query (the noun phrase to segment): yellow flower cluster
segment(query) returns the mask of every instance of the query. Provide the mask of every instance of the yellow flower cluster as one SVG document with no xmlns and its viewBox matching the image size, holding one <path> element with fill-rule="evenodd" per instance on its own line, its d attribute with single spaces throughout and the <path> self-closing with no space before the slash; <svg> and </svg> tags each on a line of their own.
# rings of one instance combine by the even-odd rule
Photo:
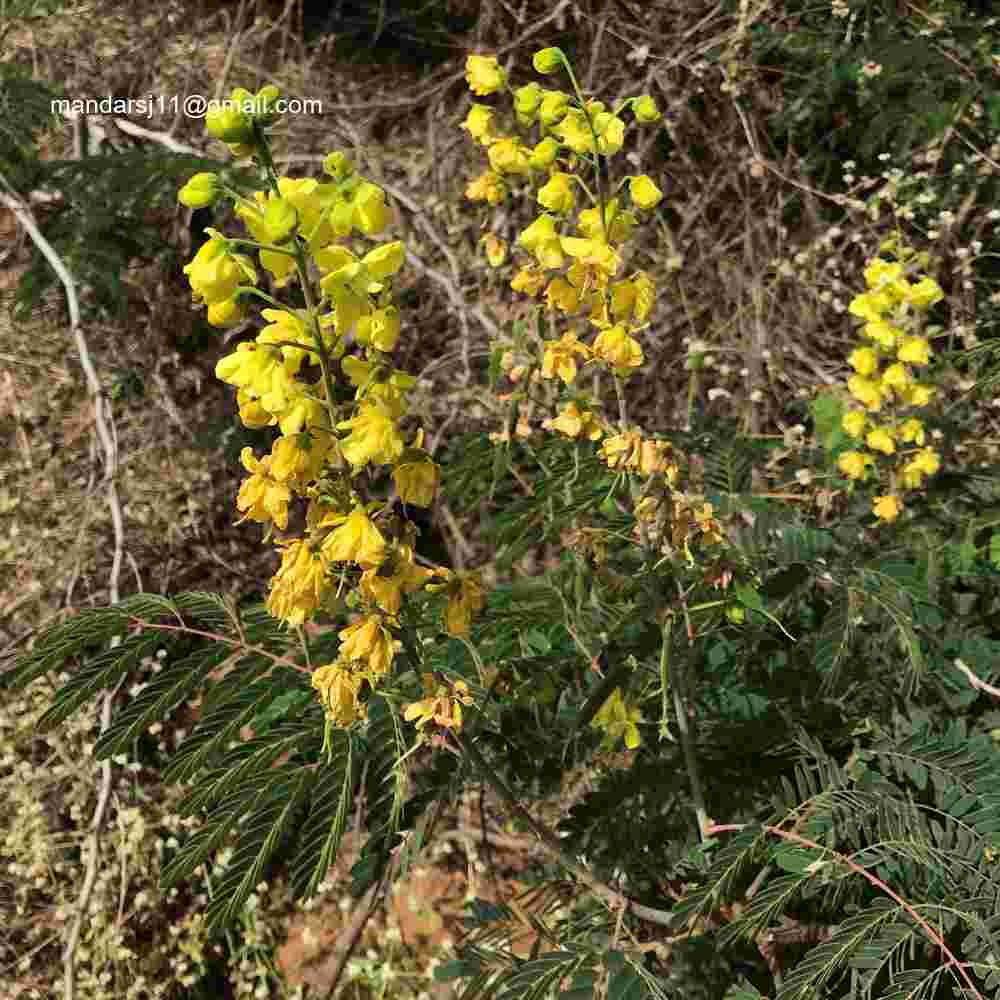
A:
<svg viewBox="0 0 1000 1000">
<path fill-rule="evenodd" d="M 477 103 L 473 104 L 462 127 L 485 149 L 489 168 L 466 187 L 467 198 L 497 205 L 519 183 L 537 185 L 536 201 L 543 211 L 519 234 L 516 245 L 528 255 L 512 278 L 512 289 L 543 298 L 548 309 L 569 316 L 585 315 L 598 332 L 592 344 L 583 343 L 574 332 L 546 344 L 543 375 L 572 383 L 578 373 L 577 361 L 603 364 L 623 377 L 644 363 L 642 348 L 633 335 L 646 325 L 655 301 L 655 283 L 644 270 L 623 277 L 621 245 L 629 237 L 639 218 L 636 212 L 652 211 L 664 195 L 647 175 L 627 176 L 613 193 L 602 188 L 593 194 L 576 171 L 581 163 L 594 165 L 622 150 L 627 126 L 620 114 L 630 107 L 636 123 L 655 123 L 660 117 L 651 96 L 628 99 L 614 112 L 602 102 L 584 99 L 561 50 L 547 49 L 535 54 L 534 67 L 545 74 L 564 66 L 572 81 L 577 97 L 531 83 L 512 91 L 516 121 L 522 130 L 537 129 L 532 141 L 504 133 L 493 108 Z M 468 58 L 466 76 L 472 91 L 481 97 L 507 87 L 507 78 L 494 57 L 477 55 Z M 494 237 L 486 237 L 489 262 L 498 267 L 506 258 L 506 246 Z M 581 196 L 589 203 L 578 211 Z"/>
<path fill-rule="evenodd" d="M 915 370 L 930 363 L 931 347 L 922 327 L 927 310 L 944 296 L 940 287 L 930 276 L 911 281 L 910 273 L 914 264 L 926 266 L 926 258 L 903 246 L 896 251 L 899 261 L 888 261 L 878 256 L 870 261 L 864 271 L 867 291 L 854 297 L 848 310 L 862 322 L 860 331 L 866 342 L 851 352 L 847 360 L 855 372 L 846 383 L 850 395 L 860 405 L 845 412 L 842 423 L 845 433 L 866 446 L 841 453 L 837 464 L 843 474 L 854 481 L 863 481 L 879 468 L 878 456 L 896 456 L 890 470 L 890 492 L 874 498 L 873 512 L 882 521 L 895 521 L 903 507 L 899 491 L 919 489 L 926 478 L 935 474 L 941 465 L 938 453 L 925 444 L 926 432 L 923 422 L 910 411 L 929 405 L 935 389 L 916 380 Z"/>
<path fill-rule="evenodd" d="M 253 156 L 268 178 L 271 189 L 248 197 L 227 187 L 216 174 L 197 173 L 178 193 L 183 204 L 200 207 L 228 197 L 252 238 L 227 238 L 215 229 L 185 269 L 196 303 L 207 305 L 209 322 L 226 327 L 242 319 L 255 296 L 276 307 L 260 311 L 268 325 L 217 363 L 216 376 L 236 388 L 240 417 L 248 427 L 275 426 L 281 431 L 269 454 L 259 458 L 247 447 L 240 458 L 249 475 L 240 488 L 236 506 L 244 517 L 280 531 L 281 564 L 270 585 L 268 610 L 291 626 L 301 625 L 318 612 L 335 608 L 343 595 L 359 616 L 341 632 L 338 659 L 315 670 L 311 678 L 332 722 L 345 727 L 364 715 L 363 683 L 373 688 L 389 670 L 400 647 L 398 617 L 404 595 L 440 588 L 448 593 L 445 624 L 450 634 L 467 635 L 472 615 L 484 604 L 478 576 L 416 565 L 413 525 L 364 493 L 370 467 L 387 467 L 402 503 L 431 506 L 441 472 L 423 446 L 422 430 L 408 440 L 401 425 L 415 378 L 393 368 L 391 355 L 400 334 L 399 314 L 392 302 L 393 279 L 405 261 L 403 243 L 389 241 L 359 256 L 342 242 L 355 233 L 376 237 L 389 223 L 384 190 L 360 175 L 344 154 L 332 152 L 323 163 L 326 181 L 276 176 L 262 128 L 275 120 L 271 107 L 278 93 L 272 86 L 256 96 L 234 90 L 230 106 L 207 121 L 207 129 L 239 156 Z M 274 288 L 298 281 L 305 308 L 284 307 L 256 287 L 261 269 L 270 275 Z M 304 512 L 304 529 L 288 534 L 290 512 L 297 503 Z M 353 391 L 353 400 L 343 404 L 333 389 L 338 380 Z M 363 354 L 347 353 L 352 341 Z"/>
</svg>

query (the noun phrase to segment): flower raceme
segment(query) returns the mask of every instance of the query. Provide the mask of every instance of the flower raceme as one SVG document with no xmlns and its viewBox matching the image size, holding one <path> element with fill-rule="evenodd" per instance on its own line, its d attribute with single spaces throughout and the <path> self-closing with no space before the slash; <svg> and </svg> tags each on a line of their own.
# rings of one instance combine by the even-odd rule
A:
<svg viewBox="0 0 1000 1000">
<path fill-rule="evenodd" d="M 848 393 L 860 407 L 847 410 L 842 419 L 843 430 L 853 439 L 865 445 L 869 451 L 854 449 L 841 453 L 837 467 L 850 480 L 863 482 L 882 468 L 877 456 L 893 457 L 893 464 L 888 470 L 892 491 L 874 498 L 872 511 L 881 521 L 895 522 L 904 506 L 897 491 L 917 489 L 940 468 L 940 460 L 935 450 L 924 446 L 926 432 L 923 422 L 911 412 L 925 406 L 934 398 L 935 389 L 917 381 L 916 370 L 929 364 L 932 354 L 930 342 L 922 327 L 926 311 L 944 296 L 934 279 L 926 276 L 912 282 L 909 273 L 913 262 L 926 266 L 926 260 L 907 247 L 899 247 L 897 262 L 875 257 L 863 269 L 867 290 L 853 298 L 848 311 L 863 322 L 859 330 L 867 342 L 853 350 L 847 360 L 854 372 L 847 382 Z M 895 249 L 895 242 L 884 248 Z"/>
<path fill-rule="evenodd" d="M 207 306 L 209 323 L 223 328 L 243 319 L 255 298 L 264 298 L 264 328 L 217 363 L 216 377 L 236 388 L 240 418 L 247 427 L 277 426 L 280 433 L 266 456 L 245 448 L 240 458 L 247 473 L 235 503 L 242 517 L 266 526 L 265 541 L 276 532 L 281 559 L 266 602 L 270 612 L 292 627 L 345 604 L 359 613 L 341 632 L 338 659 L 316 669 L 311 678 L 331 725 L 348 726 L 365 717 L 367 696 L 390 672 L 401 645 L 399 616 L 405 600 L 444 590 L 444 628 L 453 635 L 466 635 L 484 602 L 478 576 L 417 564 L 412 544 L 415 531 L 405 518 L 389 516 L 390 504 L 366 496 L 369 471 L 388 470 L 402 503 L 430 507 L 440 481 L 440 469 L 423 446 L 422 430 L 411 436 L 403 428 L 415 379 L 391 366 L 391 355 L 401 334 L 400 314 L 393 303 L 393 282 L 406 257 L 402 242 L 381 243 L 361 256 L 342 242 L 349 236 L 379 236 L 390 221 L 383 190 L 359 174 L 344 153 L 332 152 L 323 161 L 324 180 L 275 176 L 264 127 L 273 123 L 277 88 L 266 87 L 256 95 L 237 89 L 225 109 L 210 116 L 205 127 L 237 156 L 252 156 L 268 181 L 269 189 L 248 195 L 229 188 L 217 174 L 197 173 L 179 190 L 179 201 L 194 208 L 229 200 L 250 238 L 230 238 L 213 229 L 186 268 L 195 303 Z M 479 59 L 470 62 L 470 83 L 483 95 L 506 84 L 496 60 Z M 257 289 L 261 271 L 270 276 L 274 289 L 298 283 L 305 307 L 285 307 Z M 496 157 L 507 175 L 528 167 L 517 148 Z M 470 133 L 486 142 L 492 129 L 490 115 L 470 118 Z M 288 530 L 296 507 L 305 512 L 303 529 Z M 461 716 L 451 709 L 446 726 L 460 725 Z"/>
</svg>

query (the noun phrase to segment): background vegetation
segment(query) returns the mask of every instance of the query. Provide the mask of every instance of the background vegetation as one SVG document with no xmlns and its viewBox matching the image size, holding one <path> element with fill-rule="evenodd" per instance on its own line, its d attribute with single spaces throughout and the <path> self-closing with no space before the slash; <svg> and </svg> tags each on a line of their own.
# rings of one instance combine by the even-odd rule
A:
<svg viewBox="0 0 1000 1000">
<path fill-rule="evenodd" d="M 395 763 L 413 738 L 377 715 L 364 741 L 332 764 L 349 793 L 337 863 L 316 878 L 279 846 L 256 877 L 231 863 L 242 836 L 223 837 L 169 890 L 159 880 L 195 858 L 203 802 L 181 785 L 193 728 L 213 713 L 213 683 L 189 693 L 161 720 L 135 710 L 205 649 L 191 641 L 137 648 L 109 730 L 96 701 L 44 732 L 37 724 L 69 713 L 55 691 L 101 666 L 92 632 L 111 597 L 112 533 L 81 362 L 68 335 L 60 285 L 8 208 L 0 208 L 1 645 L 11 681 L 16 656 L 36 655 L 28 686 L 7 685 L 0 717 L 0 793 L 11 805 L 0 824 L 0 996 L 55 997 L 64 987 L 63 951 L 89 869 L 96 873 L 75 953 L 76 996 L 311 996 L 527 995 L 739 997 L 972 996 L 944 953 L 959 955 L 983 996 L 998 994 L 998 787 L 996 681 L 1000 634 L 997 348 L 1000 90 L 997 21 L 974 5 L 942 0 L 652 4 L 609 1 L 324 4 L 316 14 L 302 2 L 77 4 L 26 0 L 0 4 L 1 193 L 24 200 L 83 288 L 84 331 L 116 424 L 127 560 L 119 595 L 221 592 L 266 638 L 270 626 L 252 612 L 275 566 L 253 529 L 233 526 L 239 448 L 267 440 L 238 426 L 229 390 L 211 374 L 227 337 L 206 326 L 179 271 L 208 223 L 176 205 L 177 184 L 225 154 L 181 113 L 68 121 L 50 113 L 51 98 L 213 95 L 275 81 L 286 94 L 323 101 L 323 114 L 286 117 L 275 135 L 279 165 L 307 176 L 331 148 L 343 148 L 389 193 L 408 252 L 398 367 L 420 374 L 416 407 L 446 482 L 422 541 L 457 568 L 483 567 L 493 597 L 472 642 L 504 693 L 478 731 L 478 745 L 527 812 L 556 834 L 591 877 L 672 918 L 670 927 L 617 913 L 544 851 L 522 815 L 449 755 L 418 751 L 404 772 Z M 471 101 L 462 74 L 468 52 L 497 53 L 527 80 L 530 52 L 559 44 L 573 60 L 584 88 L 605 99 L 649 91 L 666 113 L 665 125 L 631 152 L 667 194 L 632 254 L 661 288 L 641 376 L 630 381 L 630 415 L 689 454 L 703 491 L 728 517 L 728 557 L 744 581 L 759 580 L 760 607 L 747 594 L 743 625 L 719 619 L 675 646 L 709 816 L 748 828 L 703 837 L 671 703 L 660 740 L 659 633 L 627 546 L 599 566 L 566 540 L 575 518 L 612 533 L 629 529 L 604 465 L 540 428 L 551 409 L 544 385 L 522 400 L 498 360 L 537 350 L 526 307 L 482 256 L 483 213 L 462 196 L 479 156 L 458 127 Z M 898 229 L 920 251 L 947 295 L 936 311 L 933 433 L 944 467 L 899 525 L 874 528 L 868 498 L 838 476 L 835 410 L 855 336 L 846 305 L 863 286 L 863 263 Z M 299 733 L 298 761 L 317 758 L 316 706 L 293 689 L 264 701 L 225 734 L 237 758 Z M 645 719 L 638 751 L 605 750 L 583 720 L 601 686 L 601 672 L 624 678 Z M 478 675 L 461 643 L 442 641 L 426 654 L 443 673 Z M 533 215 L 530 204 L 493 211 L 489 229 L 511 240 Z M 837 860 L 764 831 L 781 827 L 838 850 Z M 214 937 L 206 923 L 240 884 L 239 907 Z M 221 607 L 191 596 L 190 616 L 228 628 Z M 99 839 L 90 832 L 106 768 L 111 777 Z M 43 641 L 51 624 L 73 622 L 57 647 Z M 385 895 L 378 877 L 387 867 L 400 877 Z M 937 929 L 936 947 L 914 913 Z"/>
</svg>

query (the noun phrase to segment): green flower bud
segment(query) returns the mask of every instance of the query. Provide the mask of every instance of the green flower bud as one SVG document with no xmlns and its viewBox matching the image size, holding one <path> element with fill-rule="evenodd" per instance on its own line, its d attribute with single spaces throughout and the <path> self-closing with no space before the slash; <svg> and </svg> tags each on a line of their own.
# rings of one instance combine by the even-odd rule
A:
<svg viewBox="0 0 1000 1000">
<path fill-rule="evenodd" d="M 563 64 L 565 57 L 561 50 L 556 47 L 549 47 L 535 53 L 533 57 L 533 66 L 536 71 L 543 74 L 549 74 L 559 69 Z"/>
<path fill-rule="evenodd" d="M 542 100 L 543 91 L 539 84 L 533 82 L 517 89 L 514 93 L 514 100 L 515 110 L 519 117 L 533 118 Z"/>
<path fill-rule="evenodd" d="M 228 144 L 252 144 L 253 136 L 253 127 L 251 118 L 247 114 L 228 103 L 221 107 L 212 109 L 207 112 L 205 118 L 206 128 L 210 135 Z"/>
<path fill-rule="evenodd" d="M 637 120 L 642 123 L 649 124 L 653 123 L 660 119 L 661 115 L 652 97 L 648 95 L 643 95 L 634 99 L 632 103 L 632 110 Z"/>
<path fill-rule="evenodd" d="M 194 209 L 207 207 L 213 205 L 218 199 L 221 193 L 221 185 L 217 175 L 209 172 L 201 172 L 192 176 L 189 180 L 178 192 L 178 201 L 187 207 Z"/>
<path fill-rule="evenodd" d="M 323 171 L 330 176 L 338 180 L 343 180 L 352 175 L 355 169 L 354 166 L 345 154 L 340 151 L 334 151 L 327 155 L 323 162 Z"/>
</svg>

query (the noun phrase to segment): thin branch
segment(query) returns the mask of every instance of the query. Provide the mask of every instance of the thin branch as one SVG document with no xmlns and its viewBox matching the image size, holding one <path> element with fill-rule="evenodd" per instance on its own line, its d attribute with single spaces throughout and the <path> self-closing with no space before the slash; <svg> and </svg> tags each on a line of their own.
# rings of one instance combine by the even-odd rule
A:
<svg viewBox="0 0 1000 1000">
<path fill-rule="evenodd" d="M 1000 698 L 1000 688 L 995 687 L 984 681 L 980 678 L 960 659 L 954 659 L 954 664 L 958 669 L 964 673 L 973 687 L 995 698 Z"/>
</svg>

